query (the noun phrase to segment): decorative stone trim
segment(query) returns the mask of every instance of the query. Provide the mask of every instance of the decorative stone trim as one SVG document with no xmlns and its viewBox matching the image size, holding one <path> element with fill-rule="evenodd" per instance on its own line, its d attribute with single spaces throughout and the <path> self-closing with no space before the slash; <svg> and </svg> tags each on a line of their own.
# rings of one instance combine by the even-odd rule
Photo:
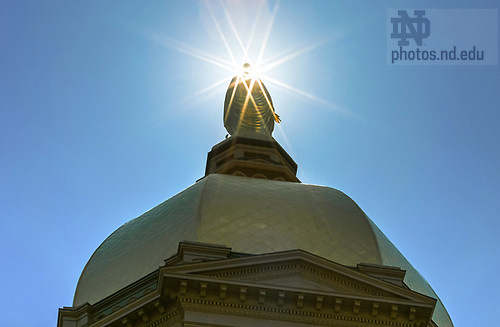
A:
<svg viewBox="0 0 500 327">
<path fill-rule="evenodd" d="M 294 320 L 299 317 L 308 318 L 315 318 L 359 323 L 364 324 L 371 324 L 384 326 L 407 327 L 415 327 L 414 323 L 410 323 L 385 321 L 372 318 L 367 318 L 348 316 L 300 310 L 292 310 L 266 306 L 262 306 L 238 303 L 226 302 L 222 302 L 210 300 L 187 298 L 182 298 L 178 300 L 183 304 L 201 305 L 210 307 L 210 311 L 227 312 L 228 309 L 245 310 L 254 313 L 261 313 L 278 314 L 295 315 Z"/>
<path fill-rule="evenodd" d="M 306 265 L 298 263 L 293 263 L 289 264 L 286 264 L 255 268 L 238 270 L 208 274 L 208 276 L 218 277 L 222 278 L 227 277 L 237 277 L 253 275 L 253 279 L 257 278 L 256 274 L 259 274 L 271 272 L 286 271 L 288 275 L 290 270 L 295 269 L 301 270 L 305 272 L 311 273 L 316 276 L 322 277 L 328 280 L 335 282 L 352 289 L 356 289 L 365 293 L 372 295 L 379 296 L 384 296 L 379 292 L 375 291 L 363 286 L 356 283 L 353 283 L 348 280 L 339 277 L 329 273 L 327 273 Z"/>
<path fill-rule="evenodd" d="M 157 326 L 162 323 L 177 316 L 181 314 L 180 310 L 177 309 L 169 313 L 153 323 L 147 326 L 149 327 L 153 327 Z"/>
</svg>

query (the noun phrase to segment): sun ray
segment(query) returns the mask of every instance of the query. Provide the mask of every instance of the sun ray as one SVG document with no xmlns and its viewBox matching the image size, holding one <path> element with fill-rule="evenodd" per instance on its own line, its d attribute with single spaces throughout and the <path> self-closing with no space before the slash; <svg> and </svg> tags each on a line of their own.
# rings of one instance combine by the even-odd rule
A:
<svg viewBox="0 0 500 327">
<path fill-rule="evenodd" d="M 278 129 L 284 140 L 287 150 L 290 154 L 292 157 L 296 157 L 295 152 L 293 149 L 292 145 L 289 140 L 282 125 L 277 125 Z"/>
<path fill-rule="evenodd" d="M 257 108 L 256 100 L 252 96 L 253 87 L 259 87 L 267 103 L 272 111 L 275 121 L 280 122 L 279 118 L 260 78 L 292 94 L 321 105 L 322 108 L 332 109 L 341 114 L 354 117 L 353 113 L 303 90 L 279 81 L 265 74 L 269 71 L 303 55 L 311 52 L 323 45 L 331 41 L 333 37 L 325 38 L 309 44 L 284 51 L 265 60 L 264 56 L 280 5 L 280 1 L 278 0 L 274 5 L 267 23 L 262 26 L 264 32 L 258 54 L 252 65 L 253 70 L 247 77 L 238 72 L 234 78 L 235 84 L 229 102 L 229 108 L 233 103 L 240 82 L 246 89 L 247 95 L 242 108 L 244 113 L 250 104 Z M 250 49 L 260 23 L 260 17 L 266 2 L 261 2 L 246 45 L 245 45 L 226 5 L 220 0 L 219 4 L 227 22 L 224 27 L 229 30 L 223 31 L 220 21 L 221 17 L 217 16 L 208 0 L 203 0 L 204 4 L 208 10 L 211 19 L 227 51 L 230 60 L 225 60 L 217 56 L 210 54 L 167 37 L 152 36 L 155 41 L 170 48 L 229 71 L 234 74 L 235 70 L 241 70 L 241 64 L 235 57 L 235 46 L 243 50 L 243 62 L 250 62 Z M 208 92 L 224 83 L 229 77 L 214 83 L 179 101 L 177 107 Z M 229 43 L 228 34 L 234 34 L 233 44 Z M 251 78 L 249 85 L 247 83 L 247 78 Z M 224 118 L 229 114 L 229 110 Z"/>
<path fill-rule="evenodd" d="M 351 118 L 361 119 L 351 111 L 340 107 L 329 102 L 304 91 L 281 82 L 266 75 L 265 80 L 268 82 L 288 91 L 292 94 L 297 96 L 298 95 L 304 98 L 312 101 L 325 107 L 332 109 L 338 113 Z"/>
<path fill-rule="evenodd" d="M 330 41 L 330 37 L 326 39 L 322 40 L 304 47 L 300 47 L 300 49 L 287 55 L 283 56 L 279 59 L 270 62 L 268 59 L 269 64 L 262 63 L 261 65 L 261 69 L 262 73 L 264 73 L 291 60 L 297 57 L 310 52 L 319 47 L 325 44 Z"/>
<path fill-rule="evenodd" d="M 274 107 L 269 98 L 267 94 L 266 90 L 263 85 L 259 78 L 256 80 L 264 96 L 267 103 L 271 109 L 272 113 L 273 113 L 274 119 L 276 122 L 280 123 L 281 121 L 279 117 L 276 113 Z"/>
<path fill-rule="evenodd" d="M 244 52 L 244 59 L 245 61 L 248 57 L 245 46 L 243 44 L 239 35 L 227 10 L 224 6 L 222 2 L 222 0 L 219 0 L 225 14 L 226 19 L 228 22 L 240 46 Z"/>
<path fill-rule="evenodd" d="M 234 68 L 232 64 L 219 58 L 187 45 L 174 40 L 166 36 L 152 36 L 151 39 L 160 44 L 193 57 L 212 64 L 219 67 L 223 68 L 229 71 L 234 71 Z"/>
<path fill-rule="evenodd" d="M 277 1 L 273 9 L 267 30 L 265 36 L 264 36 L 260 51 L 256 61 L 256 66 L 259 67 L 263 57 L 266 46 L 267 48 L 267 43 L 269 39 L 269 38 L 276 15 L 279 8 L 279 1 Z"/>
<path fill-rule="evenodd" d="M 231 107 L 236 93 L 237 87 L 239 84 L 241 76 L 237 76 L 235 80 L 235 85 L 234 83 L 232 94 L 227 108 L 228 108 L 224 118 L 224 122 L 227 118 L 227 115 L 229 115 L 229 111 Z"/>
<path fill-rule="evenodd" d="M 248 56 L 248 52 L 250 48 L 256 30 L 260 19 L 265 2 L 263 1 L 261 1 L 257 15 L 253 24 L 252 28 L 248 41 L 245 51 L 245 52 Z M 245 61 L 249 61 L 249 59 L 248 57 L 243 60 Z"/>
<path fill-rule="evenodd" d="M 272 111 L 273 115 L 276 121 L 276 114 L 274 113 L 274 109 L 262 85 L 260 80 L 256 78 L 252 78 L 251 81 L 249 89 L 249 93 L 252 101 L 252 103 L 256 109 L 257 113 L 261 119 L 265 129 L 268 129 L 267 123 L 263 116 L 263 112 L 260 110 L 258 105 L 253 97 L 252 91 L 255 85 L 255 83 L 259 83 L 257 85 L 260 87 L 263 94 Z"/>
<path fill-rule="evenodd" d="M 253 106 L 256 110 L 258 115 L 259 115 L 263 122 L 264 122 L 264 120 L 262 116 L 262 113 L 258 110 L 258 106 L 253 97 L 252 92 L 254 86 L 256 81 L 256 79 L 252 78 L 250 80 L 250 85 L 247 85 L 246 81 L 244 78 L 242 84 L 243 84 L 247 91 L 247 96 L 246 94 L 245 102 L 243 106 L 242 115 L 243 117 L 248 105 L 249 100 L 251 102 Z"/>
<path fill-rule="evenodd" d="M 251 95 L 248 91 L 248 85 L 246 84 L 246 80 L 243 78 L 241 78 L 242 82 L 241 82 L 247 90 L 247 92 L 244 103 L 242 107 L 242 110 L 240 114 L 239 121 L 240 122 L 243 118 L 245 115 L 246 111 L 248 107 L 248 103 L 251 97 Z M 237 131 L 238 132 L 242 126 L 240 125 L 242 124 L 238 124 Z M 239 85 L 238 83 L 235 88 L 236 89 Z"/>
<path fill-rule="evenodd" d="M 193 99 L 202 95 L 219 86 L 225 82 L 227 82 L 228 77 L 226 77 L 222 79 L 201 90 L 182 99 L 178 101 L 174 104 L 174 107 L 179 107 L 187 103 Z"/>
<path fill-rule="evenodd" d="M 262 62 L 261 65 L 266 66 L 273 62 L 278 60 L 283 57 L 287 57 L 296 52 L 300 55 L 311 51 L 318 47 L 337 39 L 343 37 L 346 33 L 338 32 L 334 35 L 330 35 L 315 42 L 303 44 L 298 45 L 290 49 L 286 49 L 273 55 Z"/>
<path fill-rule="evenodd" d="M 272 104 L 270 100 L 267 95 L 267 93 L 263 87 L 263 86 L 260 80 L 258 79 L 252 79 L 253 84 L 254 83 L 257 82 L 258 86 L 259 86 L 261 91 L 264 96 L 267 103 L 273 114 L 273 116 L 274 120 L 278 122 L 278 120 L 277 115 L 276 115 Z M 257 109 L 259 115 L 262 120 L 265 129 L 268 129 L 267 123 L 266 118 L 265 120 L 261 111 Z M 258 108 L 256 104 L 255 103 L 255 107 Z"/>
<path fill-rule="evenodd" d="M 204 0 L 204 2 L 217 29 L 220 36 L 221 37 L 224 44 L 233 63 L 233 67 L 237 65 L 237 62 L 225 37 L 224 34 L 221 29 L 220 26 L 215 17 L 212 10 L 209 5 L 207 0 Z"/>
</svg>

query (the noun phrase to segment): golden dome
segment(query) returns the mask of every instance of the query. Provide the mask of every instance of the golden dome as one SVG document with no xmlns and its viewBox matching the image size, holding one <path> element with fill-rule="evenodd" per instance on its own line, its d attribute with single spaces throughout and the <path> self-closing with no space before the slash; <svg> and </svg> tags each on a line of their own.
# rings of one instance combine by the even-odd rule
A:
<svg viewBox="0 0 500 327">
<path fill-rule="evenodd" d="M 175 254 L 180 241 L 191 241 L 226 245 L 236 252 L 259 254 L 296 249 L 301 249 L 330 260 L 349 266 L 355 266 L 359 263 L 367 263 L 397 266 L 406 271 L 405 283 L 413 290 L 438 299 L 431 287 L 357 205 L 353 200 L 338 190 L 329 187 L 218 174 L 207 176 L 193 185 L 140 216 L 121 226 L 102 243 L 92 256 L 83 271 L 76 290 L 73 305 L 77 306 L 87 302 L 93 304 L 145 276 L 164 264 L 164 260 Z M 452 326 L 451 320 L 439 299 L 432 319 L 440 326 Z"/>
</svg>

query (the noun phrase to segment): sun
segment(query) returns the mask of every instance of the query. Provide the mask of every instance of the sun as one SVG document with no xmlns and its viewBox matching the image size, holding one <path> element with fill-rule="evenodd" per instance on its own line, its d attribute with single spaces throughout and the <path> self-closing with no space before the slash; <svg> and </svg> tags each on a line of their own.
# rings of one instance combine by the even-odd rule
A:
<svg viewBox="0 0 500 327">
<path fill-rule="evenodd" d="M 226 56 L 217 56 L 191 46 L 168 37 L 154 37 L 153 40 L 176 50 L 222 69 L 228 73 L 223 78 L 204 88 L 197 90 L 184 99 L 179 100 L 179 104 L 185 103 L 197 98 L 230 81 L 236 76 L 240 80 L 251 80 L 252 85 L 264 82 L 292 95 L 317 104 L 324 108 L 346 116 L 355 116 L 351 112 L 316 96 L 306 90 L 296 88 L 269 75 L 271 71 L 331 41 L 331 38 L 324 39 L 311 43 L 293 47 L 289 50 L 273 56 L 265 57 L 266 51 L 274 22 L 278 12 L 280 1 L 275 2 L 274 7 L 270 9 L 266 18 L 262 19 L 262 12 L 266 11 L 268 3 L 264 0 L 257 2 L 259 6 L 257 14 L 253 16 L 254 22 L 247 21 L 247 32 L 237 28 L 243 25 L 234 24 L 241 19 L 228 5 L 232 2 L 214 1 L 208 1 L 203 2 L 216 34 L 220 37 L 226 51 Z M 243 8 L 244 13 L 249 2 L 238 2 Z M 256 32 L 258 28 L 261 33 Z"/>
<path fill-rule="evenodd" d="M 237 76 L 242 79 L 246 80 L 251 79 L 255 80 L 260 79 L 262 74 L 261 73 L 260 69 L 258 66 L 254 66 L 247 62 L 246 62 L 235 69 L 235 76 Z"/>
</svg>

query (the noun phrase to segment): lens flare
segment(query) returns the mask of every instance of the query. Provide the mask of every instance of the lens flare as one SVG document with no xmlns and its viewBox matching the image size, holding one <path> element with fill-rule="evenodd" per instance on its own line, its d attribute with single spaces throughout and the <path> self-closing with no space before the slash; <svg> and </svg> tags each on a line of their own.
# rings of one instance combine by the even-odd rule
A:
<svg viewBox="0 0 500 327">
<path fill-rule="evenodd" d="M 305 90 L 297 88 L 269 76 L 269 72 L 303 55 L 311 52 L 334 39 L 332 38 L 325 38 L 318 41 L 300 45 L 272 56 L 265 57 L 273 27 L 281 4 L 278 0 L 271 9 L 267 0 L 258 1 L 257 12 L 251 18 L 251 22 L 246 21 L 247 25 L 242 25 L 242 17 L 255 8 L 255 2 L 234 2 L 220 0 L 216 2 L 204 0 L 203 4 L 214 30 L 224 46 L 227 54 L 226 59 L 177 41 L 166 36 L 162 36 L 152 33 L 148 33 L 149 37 L 156 42 L 202 61 L 230 72 L 229 76 L 193 93 L 194 94 L 177 103 L 182 104 L 200 96 L 224 84 L 224 80 L 229 80 L 235 76 L 237 83 L 241 82 L 247 89 L 248 97 L 245 101 L 246 105 L 255 103 L 251 90 L 255 87 L 264 89 L 262 81 L 269 83 L 281 90 L 320 105 L 320 107 L 331 110 L 339 114 L 353 118 L 355 114 L 350 111 L 318 97 Z M 270 99 L 266 96 L 266 100 L 273 111 L 275 122 L 281 122 L 280 118 L 276 113 Z M 244 28 L 249 27 L 246 39 Z"/>
</svg>

